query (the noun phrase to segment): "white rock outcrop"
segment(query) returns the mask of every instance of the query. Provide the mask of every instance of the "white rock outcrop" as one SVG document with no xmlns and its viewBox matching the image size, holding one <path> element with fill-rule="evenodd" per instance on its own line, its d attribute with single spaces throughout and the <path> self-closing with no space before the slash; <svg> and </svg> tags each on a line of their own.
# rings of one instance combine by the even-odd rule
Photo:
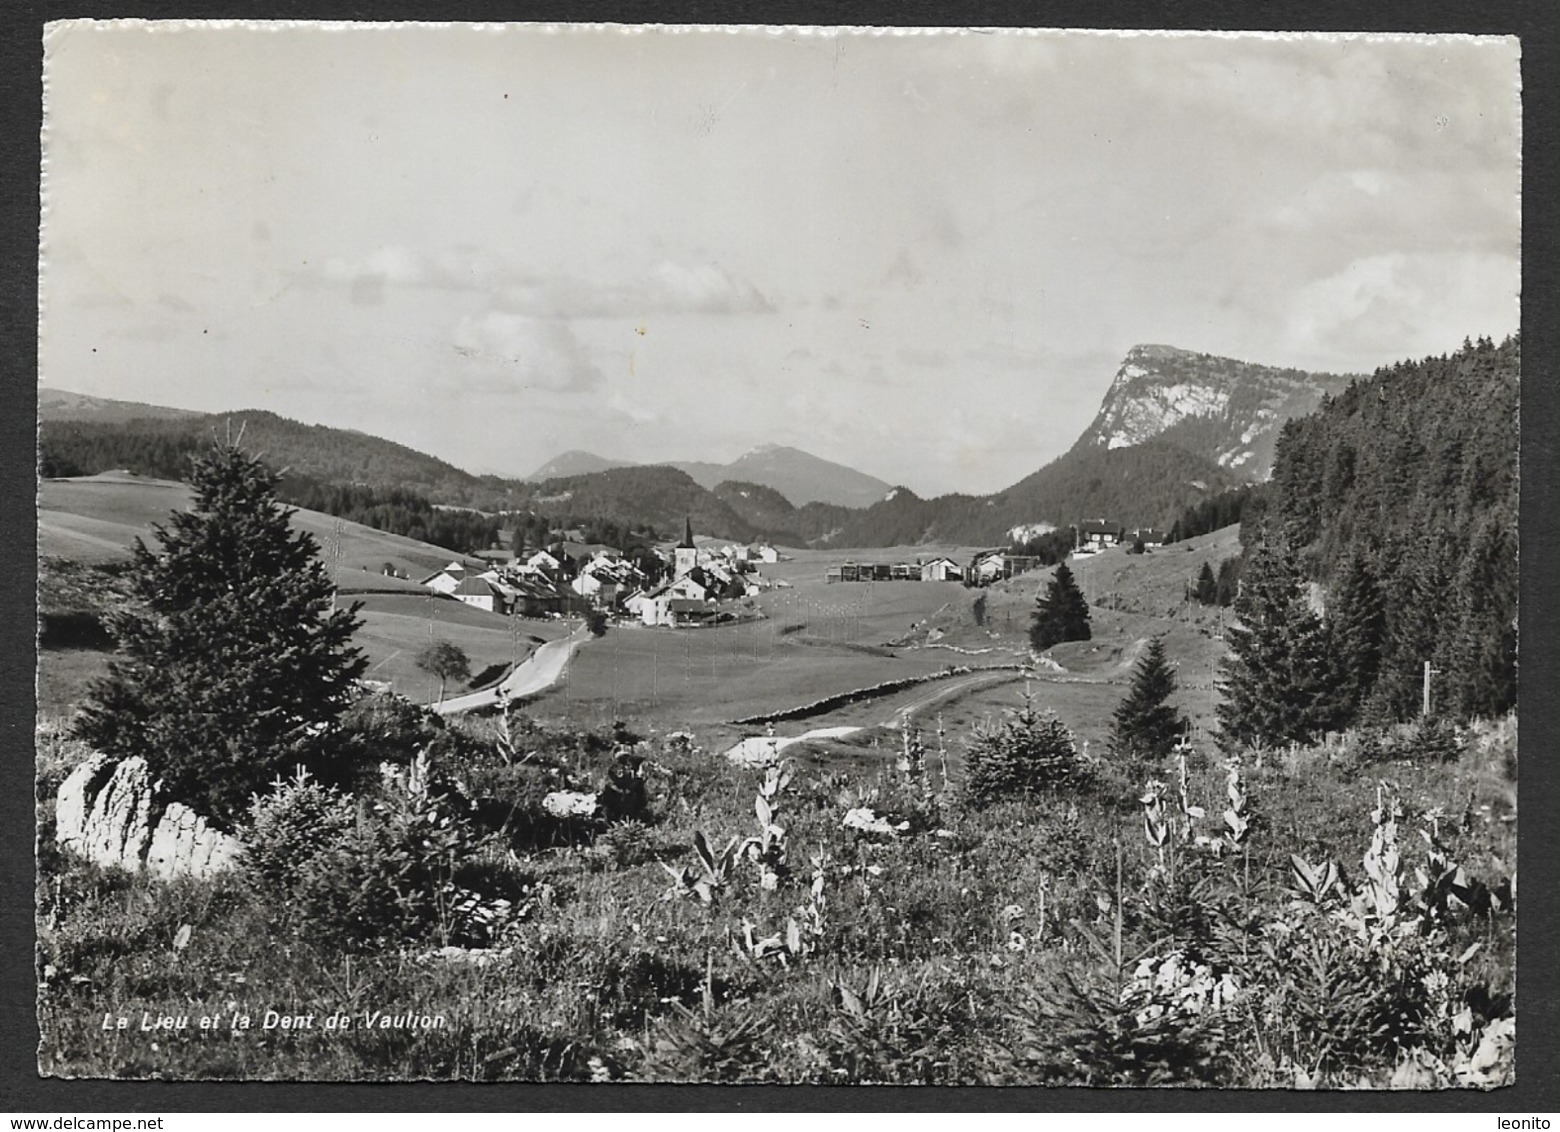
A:
<svg viewBox="0 0 1560 1132">
<path fill-rule="evenodd" d="M 98 864 L 136 871 L 146 869 L 163 878 L 182 876 L 206 877 L 234 865 L 242 846 L 238 839 L 213 828 L 202 817 L 179 802 L 159 806 L 157 785 L 152 782 L 145 759 L 135 757 L 116 763 L 99 752 L 78 766 L 62 784 L 56 798 L 56 841 L 62 846 Z"/>
</svg>

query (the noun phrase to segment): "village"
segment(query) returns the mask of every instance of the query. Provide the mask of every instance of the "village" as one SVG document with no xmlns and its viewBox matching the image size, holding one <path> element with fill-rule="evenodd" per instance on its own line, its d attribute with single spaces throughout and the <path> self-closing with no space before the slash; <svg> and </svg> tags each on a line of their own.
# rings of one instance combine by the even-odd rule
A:
<svg viewBox="0 0 1560 1132">
<path fill-rule="evenodd" d="M 472 569 L 455 560 L 420 582 L 424 587 L 490 613 L 536 618 L 552 618 L 598 612 L 650 626 L 683 627 L 714 624 L 738 619 L 737 602 L 778 584 L 760 574 L 759 565 L 780 561 L 780 554 L 770 543 L 742 544 L 694 539 L 691 522 L 686 522 L 682 540 L 652 556 L 631 557 L 618 547 L 566 538 L 524 556 L 498 550 L 481 552 L 475 557 L 488 563 L 486 569 Z"/>
<path fill-rule="evenodd" d="M 485 550 L 474 555 L 486 568 L 469 567 L 456 559 L 419 582 L 429 590 L 497 615 L 552 619 L 596 613 L 651 627 L 683 628 L 714 625 L 759 616 L 748 598 L 792 583 L 764 575 L 761 567 L 783 561 L 780 551 L 769 542 L 741 543 L 695 537 L 690 521 L 685 520 L 683 538 L 675 544 L 638 557 L 606 544 L 585 542 L 579 530 L 563 531 L 561 540 L 523 555 L 503 550 Z M 946 555 L 900 562 L 858 562 L 852 559 L 825 568 L 825 583 L 954 582 L 980 588 L 1047 564 L 1041 557 L 1006 547 L 980 550 L 964 564 Z M 1085 558 L 1122 544 L 1142 553 L 1163 547 L 1167 536 L 1155 528 L 1128 529 L 1102 518 L 1075 524 L 1072 557 Z"/>
</svg>

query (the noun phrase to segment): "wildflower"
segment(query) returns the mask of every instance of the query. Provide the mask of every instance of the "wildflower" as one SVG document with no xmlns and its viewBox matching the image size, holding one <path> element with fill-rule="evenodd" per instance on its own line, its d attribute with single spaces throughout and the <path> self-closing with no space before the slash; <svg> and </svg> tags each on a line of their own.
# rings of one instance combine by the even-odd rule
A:
<svg viewBox="0 0 1560 1132">
<path fill-rule="evenodd" d="M 1015 904 L 1009 904 L 1003 908 L 1001 914 L 1004 919 L 1009 920 L 1015 920 L 1021 918 L 1025 913 L 1023 908 Z"/>
<path fill-rule="evenodd" d="M 1025 937 L 1019 932 L 1015 930 L 1010 932 L 1009 938 L 1007 942 L 1007 949 L 1014 952 L 1021 952 L 1025 949 L 1026 945 Z"/>
</svg>

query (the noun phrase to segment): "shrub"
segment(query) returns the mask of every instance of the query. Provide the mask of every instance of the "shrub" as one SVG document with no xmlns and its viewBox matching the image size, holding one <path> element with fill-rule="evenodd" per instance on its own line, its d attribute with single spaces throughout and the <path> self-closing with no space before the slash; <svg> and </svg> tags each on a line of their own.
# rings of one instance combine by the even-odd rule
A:
<svg viewBox="0 0 1560 1132">
<path fill-rule="evenodd" d="M 502 925 L 520 892 L 519 878 L 494 870 L 486 841 L 473 830 L 457 800 L 429 782 L 427 759 L 418 759 L 406 773 L 391 771 L 378 797 L 355 805 L 350 798 L 311 782 L 302 773 L 253 805 L 253 828 L 245 858 L 260 889 L 283 902 L 294 928 L 326 947 L 356 950 L 434 938 L 441 944 L 486 944 Z"/>
<path fill-rule="evenodd" d="M 999 798 L 1045 791 L 1082 788 L 1094 782 L 1093 770 L 1077 752 L 1072 734 L 1051 711 L 1037 712 L 1031 696 L 1026 692 L 1021 709 L 1010 711 L 1001 723 L 976 725 L 966 756 L 966 792 L 976 804 L 984 804 Z"/>
<path fill-rule="evenodd" d="M 306 770 L 299 768 L 291 780 L 278 780 L 272 793 L 253 800 L 242 861 L 262 887 L 281 894 L 289 893 L 298 882 L 301 870 L 317 857 L 340 846 L 354 828 L 355 816 L 352 800 L 336 790 L 311 781 Z"/>
</svg>

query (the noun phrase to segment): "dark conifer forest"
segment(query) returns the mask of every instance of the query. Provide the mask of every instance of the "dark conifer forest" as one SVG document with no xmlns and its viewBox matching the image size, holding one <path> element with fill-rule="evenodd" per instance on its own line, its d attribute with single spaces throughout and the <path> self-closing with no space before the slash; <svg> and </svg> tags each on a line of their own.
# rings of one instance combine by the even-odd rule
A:
<svg viewBox="0 0 1560 1132">
<path fill-rule="evenodd" d="M 1432 663 L 1432 713 L 1455 717 L 1488 716 L 1513 708 L 1516 698 L 1519 339 L 1497 343 L 1481 338 L 1452 354 L 1384 367 L 1306 417 L 1289 421 L 1280 438 L 1261 537 L 1293 550 L 1305 578 L 1321 583 L 1346 720 L 1407 718 L 1420 712 L 1425 661 Z M 1256 532 L 1242 529 L 1247 543 Z"/>
</svg>

